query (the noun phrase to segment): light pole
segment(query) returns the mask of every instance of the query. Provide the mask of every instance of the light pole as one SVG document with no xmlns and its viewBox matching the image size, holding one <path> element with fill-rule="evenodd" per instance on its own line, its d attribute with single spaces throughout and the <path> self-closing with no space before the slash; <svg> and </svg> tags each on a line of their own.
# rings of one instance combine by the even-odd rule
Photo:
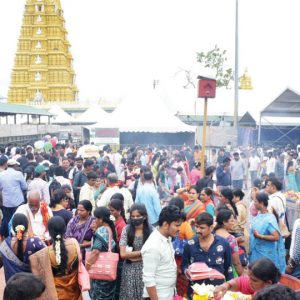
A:
<svg viewBox="0 0 300 300">
<path fill-rule="evenodd" d="M 239 87 L 239 34 L 238 30 L 239 20 L 239 11 L 238 4 L 239 0 L 236 0 L 236 2 L 235 9 L 236 7 L 235 16 L 235 68 L 234 87 L 234 128 L 236 129 L 237 135 L 238 137 L 238 115 Z"/>
</svg>

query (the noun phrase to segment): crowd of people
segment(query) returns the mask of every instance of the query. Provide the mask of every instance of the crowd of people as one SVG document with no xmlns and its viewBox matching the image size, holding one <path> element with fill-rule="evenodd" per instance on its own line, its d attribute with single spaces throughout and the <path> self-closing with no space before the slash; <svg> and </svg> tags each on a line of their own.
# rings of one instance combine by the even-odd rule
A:
<svg viewBox="0 0 300 300">
<path fill-rule="evenodd" d="M 109 145 L 102 147 L 96 155 L 86 157 L 82 149 L 70 144 L 58 144 L 50 151 L 35 150 L 33 145 L 0 147 L 1 235 L 2 241 L 0 249 L 6 284 L 4 299 L 62 299 L 123 300 L 158 299 L 165 300 L 172 299 L 176 295 L 190 299 L 194 298 L 192 286 L 197 282 L 216 286 L 214 296 L 219 299 L 229 290 L 251 295 L 257 300 L 272 299 L 267 296 L 279 293 L 287 296 L 283 299 L 296 299 L 293 291 L 277 283 L 287 274 L 300 278 L 300 219 L 293 224 L 288 224 L 284 191 L 298 192 L 300 188 L 300 149 L 293 149 L 288 145 L 284 149 L 234 148 L 229 144 L 224 148 L 211 150 L 205 154 L 204 174 L 201 173 L 201 147 L 196 145 L 193 150 L 185 145 L 177 149 L 170 147 L 128 147 L 114 152 Z M 191 271 L 197 264 L 202 263 L 223 276 L 197 279 Z M 32 281 L 31 295 L 19 286 L 26 282 Z M 110 266 L 110 272 L 103 270 L 103 260 Z"/>
</svg>

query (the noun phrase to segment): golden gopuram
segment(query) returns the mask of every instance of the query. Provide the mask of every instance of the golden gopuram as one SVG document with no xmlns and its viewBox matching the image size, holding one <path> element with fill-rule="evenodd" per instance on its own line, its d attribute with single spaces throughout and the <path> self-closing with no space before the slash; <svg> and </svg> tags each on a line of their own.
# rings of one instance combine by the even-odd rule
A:
<svg viewBox="0 0 300 300">
<path fill-rule="evenodd" d="M 46 105 L 52 102 L 77 102 L 78 92 L 75 82 L 75 74 L 73 68 L 73 59 L 70 50 L 70 44 L 67 38 L 67 32 L 62 8 L 59 0 L 27 0 L 25 5 L 23 21 L 17 48 L 8 96 L 8 102 L 12 103 L 38 105 Z"/>
</svg>

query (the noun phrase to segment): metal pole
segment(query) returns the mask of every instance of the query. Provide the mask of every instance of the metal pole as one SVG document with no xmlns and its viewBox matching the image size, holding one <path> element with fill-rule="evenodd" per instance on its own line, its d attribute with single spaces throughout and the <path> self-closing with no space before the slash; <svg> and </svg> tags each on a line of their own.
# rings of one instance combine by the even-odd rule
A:
<svg viewBox="0 0 300 300">
<path fill-rule="evenodd" d="M 201 170 L 202 176 L 205 176 L 205 159 L 206 141 L 206 129 L 207 111 L 207 98 L 205 98 L 204 106 L 203 123 L 202 143 L 201 160 Z"/>
<path fill-rule="evenodd" d="M 239 90 L 239 85 L 238 87 L 239 81 L 239 44 L 238 23 L 239 19 L 238 14 L 239 11 L 238 6 L 238 0 L 236 0 L 236 6 L 235 25 L 235 68 L 234 87 L 234 127 L 237 131 L 238 133 L 238 110 Z"/>
<path fill-rule="evenodd" d="M 259 122 L 259 126 L 258 137 L 258 144 L 262 143 L 261 142 L 261 121 L 262 117 L 260 112 Z"/>
</svg>

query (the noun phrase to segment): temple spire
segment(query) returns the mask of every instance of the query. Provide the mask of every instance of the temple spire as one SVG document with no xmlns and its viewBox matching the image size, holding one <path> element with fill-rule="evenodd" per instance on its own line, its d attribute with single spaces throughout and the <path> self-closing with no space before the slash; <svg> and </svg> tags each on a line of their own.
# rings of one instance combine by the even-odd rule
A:
<svg viewBox="0 0 300 300">
<path fill-rule="evenodd" d="M 64 101 L 71 102 L 76 101 L 78 91 L 75 82 L 75 73 L 73 69 L 73 59 L 70 50 L 70 44 L 67 38 L 67 31 L 65 28 L 65 22 L 61 5 L 60 0 L 27 0 L 25 6 L 23 21 L 20 33 L 16 55 L 11 77 L 11 82 L 8 97 L 8 102 L 22 104 L 26 103 L 31 104 L 39 104 L 42 102 L 60 102 Z"/>
</svg>

